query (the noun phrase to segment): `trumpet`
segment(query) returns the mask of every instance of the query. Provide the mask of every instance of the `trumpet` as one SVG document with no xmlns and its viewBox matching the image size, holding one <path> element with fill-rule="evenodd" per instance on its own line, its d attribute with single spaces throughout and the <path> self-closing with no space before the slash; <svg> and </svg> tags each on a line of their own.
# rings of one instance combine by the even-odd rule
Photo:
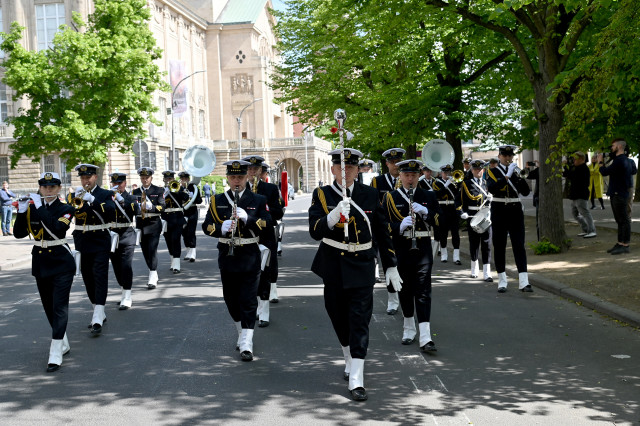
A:
<svg viewBox="0 0 640 426">
<path fill-rule="evenodd" d="M 454 182 L 457 183 L 461 183 L 464 179 L 465 174 L 464 173 L 462 170 L 454 170 L 451 176 Z"/>
<path fill-rule="evenodd" d="M 172 180 L 168 185 L 169 190 L 170 188 L 170 192 L 176 193 L 177 192 L 181 189 L 181 185 L 179 181 L 175 180 Z"/>
<path fill-rule="evenodd" d="M 398 189 L 402 186 L 402 182 L 399 177 L 395 179 L 397 180 L 396 181 L 394 189 Z"/>
<path fill-rule="evenodd" d="M 74 198 L 72 199 L 72 203 L 71 203 L 74 207 L 76 209 L 80 209 L 84 206 L 84 202 L 83 197 L 86 193 L 87 191 L 85 190 L 79 191 L 81 192 L 76 193 Z"/>
<path fill-rule="evenodd" d="M 523 179 L 525 179 L 528 177 L 529 173 L 529 169 L 521 169 L 520 167 L 516 166 L 514 169 L 514 174 Z"/>
<path fill-rule="evenodd" d="M 146 193 L 143 188 L 140 202 L 141 218 L 144 219 L 147 211 L 146 206 Z"/>
<path fill-rule="evenodd" d="M 257 193 L 258 187 L 258 176 L 254 176 L 252 182 L 252 191 L 253 193 Z"/>
</svg>

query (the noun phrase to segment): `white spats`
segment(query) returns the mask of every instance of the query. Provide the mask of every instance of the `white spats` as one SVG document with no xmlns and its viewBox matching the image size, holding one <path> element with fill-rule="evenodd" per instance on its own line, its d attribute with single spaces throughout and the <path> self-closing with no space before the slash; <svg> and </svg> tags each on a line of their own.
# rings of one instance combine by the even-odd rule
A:
<svg viewBox="0 0 640 426">
<path fill-rule="evenodd" d="M 190 248 L 191 251 L 190 256 L 190 260 L 193 261 L 196 259 L 196 248 L 194 247 L 195 248 Z"/>
<path fill-rule="evenodd" d="M 132 290 L 124 290 L 123 288 L 123 292 L 122 295 L 119 309 L 122 310 L 128 309 L 132 306 L 131 291 Z"/>
<path fill-rule="evenodd" d="M 176 258 L 172 258 L 171 265 L 171 269 L 175 272 L 180 272 L 180 258 L 178 257 Z"/>
<path fill-rule="evenodd" d="M 342 346 L 342 349 L 345 362 L 345 366 L 344 373 L 349 376 L 351 369 L 351 362 L 352 360 L 350 352 L 350 347 L 348 346 Z"/>
<path fill-rule="evenodd" d="M 268 300 L 259 300 L 258 303 L 258 316 L 259 320 L 264 321 L 269 321 L 270 311 L 270 305 Z"/>
<path fill-rule="evenodd" d="M 64 355 L 70 352 L 70 345 L 67 336 L 66 332 L 62 340 L 63 344 L 62 345 L 62 354 Z"/>
<path fill-rule="evenodd" d="M 242 336 L 242 329 L 241 322 L 237 321 L 239 322 L 234 322 L 235 325 L 237 330 L 238 336 L 236 348 L 236 350 L 239 350 L 240 345 Z"/>
<path fill-rule="evenodd" d="M 253 353 L 253 339 L 254 329 L 242 329 L 240 336 L 239 349 L 241 353 L 247 351 Z"/>
<path fill-rule="evenodd" d="M 458 249 L 453 249 L 453 261 L 455 262 L 459 262 L 460 260 L 460 250 Z"/>
<path fill-rule="evenodd" d="M 63 339 L 52 339 L 50 347 L 49 357 L 48 364 L 53 364 L 59 366 L 62 364 L 63 350 Z"/>
<path fill-rule="evenodd" d="M 528 276 L 528 272 L 520 272 L 519 275 L 519 289 L 521 289 L 521 290 L 526 287 L 529 286 Z"/>
<path fill-rule="evenodd" d="M 157 286 L 158 282 L 158 276 L 157 271 L 150 271 L 149 274 L 148 282 L 148 286 L 154 288 Z"/>
<path fill-rule="evenodd" d="M 351 359 L 351 369 L 349 377 L 349 382 L 348 389 L 352 390 L 359 387 L 364 387 L 363 377 L 364 367 L 364 359 L 356 358 Z"/>
<path fill-rule="evenodd" d="M 478 260 L 472 260 L 471 263 L 470 267 L 471 273 L 470 272 L 471 278 L 477 278 L 478 276 L 479 265 Z"/>
<path fill-rule="evenodd" d="M 485 280 L 490 279 L 492 278 L 491 271 L 491 266 L 488 262 L 487 264 L 483 264 L 483 279 Z"/>
<path fill-rule="evenodd" d="M 397 310 L 399 306 L 399 297 L 397 292 L 393 293 L 388 293 L 388 303 L 387 310 Z"/>
<path fill-rule="evenodd" d="M 91 324 L 99 324 L 101 327 L 106 316 L 105 313 L 105 306 L 103 305 L 95 305 L 92 319 Z"/>
<path fill-rule="evenodd" d="M 502 288 L 506 289 L 507 285 L 507 277 L 506 272 L 501 272 L 503 273 L 498 273 L 499 282 L 498 283 L 498 288 Z"/>
<path fill-rule="evenodd" d="M 274 302 L 277 301 L 278 301 L 277 284 L 275 283 L 271 283 L 270 290 L 269 300 Z"/>
<path fill-rule="evenodd" d="M 415 339 L 416 333 L 416 329 L 415 322 L 413 317 L 404 317 L 403 331 L 403 335 L 402 339 L 405 340 L 411 340 Z"/>
<path fill-rule="evenodd" d="M 419 330 L 420 334 L 419 339 L 419 346 L 422 347 L 429 342 L 432 341 L 430 330 L 430 323 L 428 322 L 422 322 L 424 323 L 419 323 Z"/>
<path fill-rule="evenodd" d="M 443 262 L 447 262 L 448 260 L 448 253 L 447 248 L 441 248 L 441 261 Z"/>
</svg>

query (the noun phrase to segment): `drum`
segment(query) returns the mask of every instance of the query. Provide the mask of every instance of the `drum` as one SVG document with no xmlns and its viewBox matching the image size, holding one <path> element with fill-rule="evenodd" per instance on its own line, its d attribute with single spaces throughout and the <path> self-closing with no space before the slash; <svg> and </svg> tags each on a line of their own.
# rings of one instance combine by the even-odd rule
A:
<svg viewBox="0 0 640 426">
<path fill-rule="evenodd" d="M 490 207 L 484 206 L 471 218 L 470 225 L 473 231 L 480 234 L 485 232 L 491 225 L 491 217 Z"/>
</svg>

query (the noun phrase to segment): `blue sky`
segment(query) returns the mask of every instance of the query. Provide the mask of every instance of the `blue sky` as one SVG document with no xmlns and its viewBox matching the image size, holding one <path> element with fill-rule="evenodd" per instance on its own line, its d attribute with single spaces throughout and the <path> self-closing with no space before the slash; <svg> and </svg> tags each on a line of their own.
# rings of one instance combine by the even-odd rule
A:
<svg viewBox="0 0 640 426">
<path fill-rule="evenodd" d="M 273 8 L 280 11 L 285 9 L 285 6 L 284 1 L 280 0 L 272 0 Z"/>
</svg>

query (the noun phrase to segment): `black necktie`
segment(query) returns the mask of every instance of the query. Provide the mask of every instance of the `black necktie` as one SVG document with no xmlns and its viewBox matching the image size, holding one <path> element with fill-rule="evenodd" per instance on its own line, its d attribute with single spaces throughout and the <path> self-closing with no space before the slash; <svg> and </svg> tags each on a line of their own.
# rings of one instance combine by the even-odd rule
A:
<svg viewBox="0 0 640 426">
<path fill-rule="evenodd" d="M 346 191 L 347 197 L 351 197 L 351 193 L 350 189 L 347 188 Z"/>
</svg>

